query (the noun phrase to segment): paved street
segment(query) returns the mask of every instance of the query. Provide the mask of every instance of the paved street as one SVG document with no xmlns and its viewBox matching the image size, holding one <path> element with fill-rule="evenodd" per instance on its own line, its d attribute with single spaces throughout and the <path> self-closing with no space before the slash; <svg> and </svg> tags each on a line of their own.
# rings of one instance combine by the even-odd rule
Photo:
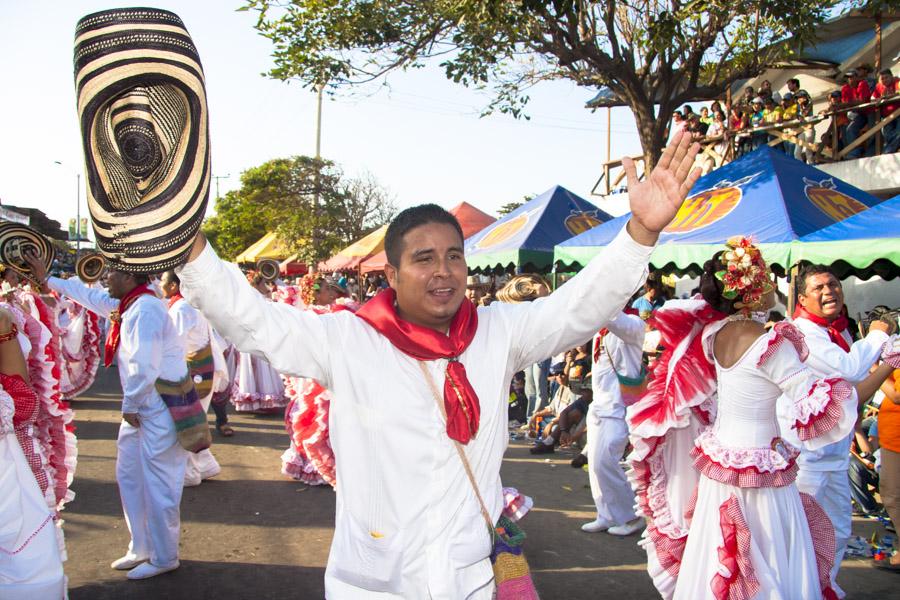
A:
<svg viewBox="0 0 900 600">
<path fill-rule="evenodd" d="M 96 385 L 83 399 L 74 402 L 80 458 L 74 488 L 77 496 L 64 513 L 69 559 L 66 566 L 72 600 L 140 599 L 316 599 L 324 597 L 323 577 L 332 531 L 334 512 L 333 492 L 327 488 L 311 488 L 280 476 L 280 456 L 288 443 L 280 417 L 237 416 L 232 418 L 237 434 L 228 441 L 216 435 L 213 450 L 224 470 L 220 477 L 184 491 L 182 507 L 181 568 L 175 572 L 142 582 L 128 582 L 124 573 L 110 570 L 109 563 L 124 553 L 128 539 L 114 478 L 115 437 L 118 425 L 119 397 L 117 372 L 101 368 Z M 613 598 L 618 600 L 658 598 L 645 572 L 644 553 L 636 545 L 637 537 L 622 539 L 603 534 L 582 534 L 579 525 L 595 516 L 585 473 L 568 466 L 568 455 L 559 454 L 548 460 L 532 457 L 522 443 L 515 443 L 508 452 L 503 469 L 503 482 L 533 496 L 536 506 L 523 523 L 529 536 L 526 547 L 542 600 Z M 900 577 L 873 569 L 864 561 L 846 560 L 840 582 L 851 598 L 885 599 L 896 596 Z M 869 536 L 877 526 L 868 521 L 856 522 L 857 533 Z"/>
</svg>

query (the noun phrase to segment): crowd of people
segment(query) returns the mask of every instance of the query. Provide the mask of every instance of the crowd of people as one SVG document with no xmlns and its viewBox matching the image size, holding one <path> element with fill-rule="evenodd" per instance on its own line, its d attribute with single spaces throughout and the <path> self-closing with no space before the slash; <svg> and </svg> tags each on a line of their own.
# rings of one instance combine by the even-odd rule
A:
<svg viewBox="0 0 900 600">
<path fill-rule="evenodd" d="M 756 89 L 748 85 L 739 97 L 733 100 L 729 111 L 721 100 L 714 101 L 697 112 L 689 104 L 675 111 L 670 128 L 670 136 L 686 130 L 698 141 L 711 143 L 716 153 L 727 161 L 775 141 L 778 133 L 789 134 L 772 147 L 811 165 L 823 161 L 823 151 L 834 150 L 841 151 L 900 108 L 900 82 L 888 68 L 876 74 L 866 64 L 844 73 L 842 86 L 828 94 L 826 104 L 815 109 L 809 92 L 801 88 L 799 78 L 789 78 L 784 89 L 775 92 L 767 79 Z M 845 156 L 851 159 L 897 152 L 900 147 L 900 119 L 895 119 L 882 126 L 878 147 L 875 136 L 854 147 Z M 698 157 L 706 170 L 716 166 L 707 155 Z M 880 100 L 878 105 L 869 104 Z"/>
<path fill-rule="evenodd" d="M 632 219 L 607 249 L 555 291 L 541 275 L 515 275 L 491 291 L 467 275 L 460 225 L 450 213 L 432 204 L 401 211 L 386 231 L 384 287 L 376 276 L 364 286 L 340 277 L 312 273 L 293 283 L 267 279 L 220 260 L 201 234 L 193 244 L 187 265 L 156 277 L 112 268 L 99 283 L 49 276 L 45 262 L 27 254 L 27 267 L 6 265 L 0 314 L 0 452 L 11 466 L 0 478 L 0 506 L 21 518 L 19 526 L 0 530 L 0 597 L 59 598 L 66 594 L 60 517 L 75 470 L 74 416 L 61 389 L 74 396 L 90 386 L 100 360 L 117 366 L 123 396 L 115 472 L 131 542 L 110 565 L 136 581 L 178 569 L 182 489 L 220 474 L 205 413 L 213 408 L 218 435 L 235 436 L 226 409 L 284 415 L 286 433 L 281 472 L 290 479 L 335 488 L 336 526 L 324 582 L 328 598 L 410 597 L 537 598 L 520 572 L 513 587 L 498 572 L 510 541 L 485 532 L 485 524 L 520 520 L 533 504 L 526 491 L 503 486 L 499 468 L 511 437 L 530 436 L 534 456 L 570 451 L 572 466 L 585 467 L 597 514 L 577 535 L 640 536 L 652 581 L 664 598 L 745 597 L 842 598 L 836 578 L 848 540 L 852 509 L 900 519 L 900 362 L 895 315 L 873 312 L 862 340 L 851 337 L 840 282 L 825 265 L 809 266 L 798 275 L 798 307 L 790 320 L 770 321 L 777 299 L 765 259 L 748 239 L 736 239 L 707 262 L 693 298 L 668 300 L 659 279 L 647 279 L 650 251 L 700 173 L 691 167 L 699 149 L 683 134 L 666 151 L 651 176 L 631 189 Z M 900 571 L 900 554 L 877 566 Z"/>
</svg>

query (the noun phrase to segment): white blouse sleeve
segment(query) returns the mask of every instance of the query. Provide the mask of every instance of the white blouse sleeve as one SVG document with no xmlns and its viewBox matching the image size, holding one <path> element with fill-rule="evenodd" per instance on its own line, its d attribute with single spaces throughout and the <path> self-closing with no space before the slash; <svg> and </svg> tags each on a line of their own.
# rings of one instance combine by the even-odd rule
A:
<svg viewBox="0 0 900 600">
<path fill-rule="evenodd" d="M 802 333 L 790 323 L 781 322 L 768 335 L 757 364 L 760 373 L 778 386 L 789 401 L 792 426 L 804 447 L 814 450 L 846 438 L 853 430 L 857 417 L 858 400 L 856 390 L 851 384 L 838 376 L 819 378 L 803 362 L 808 354 Z"/>
</svg>

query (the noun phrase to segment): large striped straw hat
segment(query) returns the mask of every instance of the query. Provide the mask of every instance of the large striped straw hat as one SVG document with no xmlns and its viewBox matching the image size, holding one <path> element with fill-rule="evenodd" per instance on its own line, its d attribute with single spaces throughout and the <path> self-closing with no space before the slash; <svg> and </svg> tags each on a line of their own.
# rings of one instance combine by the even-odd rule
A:
<svg viewBox="0 0 900 600">
<path fill-rule="evenodd" d="M 45 236 L 28 226 L 13 222 L 5 221 L 0 221 L 0 262 L 4 268 L 11 268 L 30 281 L 37 283 L 30 267 L 24 260 L 25 253 L 31 253 L 38 257 L 49 272 L 55 254 L 52 246 Z"/>
<path fill-rule="evenodd" d="M 75 272 L 79 279 L 86 284 L 93 283 L 101 279 L 106 269 L 106 261 L 102 254 L 95 252 L 90 252 L 83 255 L 76 261 Z"/>
<path fill-rule="evenodd" d="M 76 28 L 74 61 L 77 104 L 83 140 L 86 167 L 87 197 L 98 247 L 113 269 L 137 273 L 160 272 L 183 264 L 204 216 L 210 181 L 210 157 L 207 108 L 203 71 L 196 48 L 179 16 L 167 11 L 153 8 L 121 8 L 94 13 L 81 19 Z"/>
</svg>

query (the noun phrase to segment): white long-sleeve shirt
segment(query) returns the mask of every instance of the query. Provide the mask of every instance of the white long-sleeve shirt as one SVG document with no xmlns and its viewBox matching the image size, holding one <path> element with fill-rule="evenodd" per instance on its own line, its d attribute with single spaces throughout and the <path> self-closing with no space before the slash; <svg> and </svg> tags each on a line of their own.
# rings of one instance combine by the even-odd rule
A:
<svg viewBox="0 0 900 600">
<path fill-rule="evenodd" d="M 120 331 L 120 342 L 117 353 L 118 370 L 123 394 L 122 413 L 137 413 L 159 410 L 163 403 L 155 388 L 155 381 L 160 378 L 171 381 L 179 381 L 185 376 L 187 369 L 183 345 L 161 300 L 152 295 L 140 295 L 123 314 Z M 109 296 L 107 290 L 90 288 L 77 279 L 63 280 L 52 276 L 48 281 L 49 287 L 58 293 L 67 297 L 104 318 L 108 318 L 111 312 L 118 309 L 120 301 Z"/>
<path fill-rule="evenodd" d="M 850 352 L 846 352 L 831 340 L 826 327 L 820 326 L 805 318 L 799 318 L 791 320 L 804 335 L 810 353 L 805 364 L 820 377 L 841 377 L 854 384 L 866 378 L 870 369 L 880 357 L 882 346 L 890 338 L 884 332 L 872 331 L 863 339 L 850 345 Z M 851 436 L 849 435 L 840 441 L 825 446 L 817 450 L 808 450 L 801 443 L 791 426 L 794 422 L 789 409 L 790 403 L 784 396 L 778 399 L 777 410 L 782 437 L 796 447 L 801 449 L 801 453 L 797 461 L 801 468 L 811 471 L 847 471 L 849 467 Z M 853 341 L 848 332 L 844 330 L 842 334 L 849 345 Z"/>
<path fill-rule="evenodd" d="M 621 312 L 605 326 L 609 331 L 602 339 L 604 349 L 592 364 L 592 389 L 593 395 L 592 410 L 596 416 L 603 417 L 625 418 L 626 413 L 616 372 L 626 377 L 635 378 L 640 374 L 642 363 L 642 349 L 645 333 L 645 322 L 638 316 Z M 593 339 L 594 348 L 600 337 L 597 333 Z"/>
<path fill-rule="evenodd" d="M 336 459 L 336 528 L 325 576 L 326 594 L 329 599 L 454 599 L 491 597 L 490 539 L 474 493 L 452 444 L 434 397 L 415 359 L 403 353 L 360 318 L 347 311 L 321 315 L 266 300 L 248 285 L 236 266 L 222 262 L 208 245 L 198 257 L 180 270 L 181 293 L 208 318 L 212 326 L 242 351 L 261 355 L 280 373 L 316 379 L 333 392 L 330 416 L 330 439 Z M 580 344 L 614 316 L 646 278 L 650 247 L 639 245 L 624 231 L 577 276 L 548 297 L 522 304 L 495 303 L 478 309 L 478 328 L 470 346 L 459 357 L 480 400 L 481 416 L 478 434 L 464 448 L 491 518 L 496 521 L 503 507 L 499 469 L 508 441 L 506 412 L 508 384 L 514 373 L 554 353 Z M 425 362 L 439 390 L 443 389 L 446 359 Z"/>
<path fill-rule="evenodd" d="M 210 330 L 208 322 L 199 311 L 182 298 L 180 298 L 168 308 L 168 313 L 173 322 L 175 329 L 183 343 L 187 354 L 191 354 L 206 347 L 210 342 Z"/>
</svg>

